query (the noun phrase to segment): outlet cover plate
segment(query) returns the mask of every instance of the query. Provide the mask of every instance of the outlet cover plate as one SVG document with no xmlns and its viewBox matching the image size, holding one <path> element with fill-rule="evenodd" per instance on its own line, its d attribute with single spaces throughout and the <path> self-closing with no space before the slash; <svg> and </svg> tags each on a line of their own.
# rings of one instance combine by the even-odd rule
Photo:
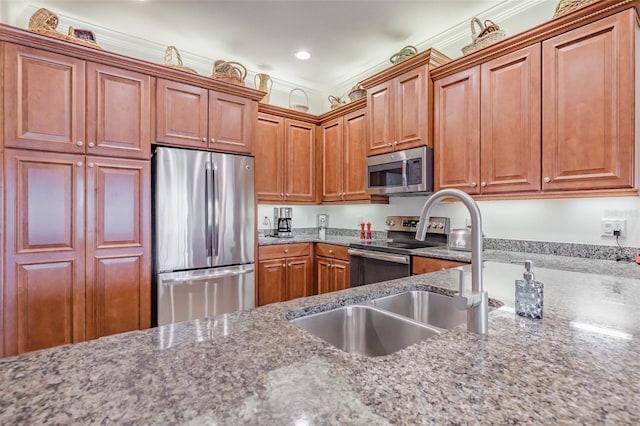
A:
<svg viewBox="0 0 640 426">
<path fill-rule="evenodd" d="M 620 236 L 622 237 L 626 235 L 626 219 L 604 218 L 603 217 L 602 221 L 602 236 L 613 237 L 616 230 L 620 231 Z"/>
</svg>

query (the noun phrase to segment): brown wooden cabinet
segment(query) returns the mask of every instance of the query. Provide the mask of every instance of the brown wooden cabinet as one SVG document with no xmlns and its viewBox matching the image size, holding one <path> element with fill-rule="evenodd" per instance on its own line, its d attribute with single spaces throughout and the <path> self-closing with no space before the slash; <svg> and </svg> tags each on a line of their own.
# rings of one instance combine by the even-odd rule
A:
<svg viewBox="0 0 640 426">
<path fill-rule="evenodd" d="M 295 243 L 293 244 L 283 244 L 264 246 L 259 246 L 258 277 L 257 289 L 258 299 L 258 306 L 289 300 L 295 298 L 313 295 L 312 280 L 312 252 L 310 243 Z"/>
<path fill-rule="evenodd" d="M 429 86 L 427 66 L 421 66 L 404 73 L 390 80 L 382 82 L 367 90 L 367 104 L 369 119 L 369 142 L 366 155 L 374 155 L 389 152 L 400 149 L 406 149 L 429 144 L 428 139 L 428 122 Z"/>
<path fill-rule="evenodd" d="M 634 187 L 634 151 L 638 119 L 636 105 L 637 46 L 640 41 L 640 31 L 634 10 L 630 9 L 544 41 L 542 46 L 543 100 L 543 158 L 542 162 L 543 190 L 548 191 Z"/>
<path fill-rule="evenodd" d="M 316 253 L 315 264 L 316 278 L 317 294 L 319 294 L 346 289 L 350 287 L 350 272 L 348 248 L 343 246 L 332 245 L 321 243 L 316 243 Z"/>
<path fill-rule="evenodd" d="M 8 355 L 79 341 L 116 332 L 149 327 L 150 287 L 150 205 L 149 162 L 10 149 L 5 151 L 5 203 L 16 208 L 7 209 L 5 250 L 6 258 L 4 353 Z M 128 321 L 136 315 L 136 321 Z"/>
<path fill-rule="evenodd" d="M 365 166 L 366 154 L 365 150 L 367 129 L 366 116 L 366 110 L 362 109 L 331 120 L 323 124 L 320 129 L 321 133 L 322 172 L 322 201 L 366 201 L 371 200 L 371 196 L 365 192 L 366 183 Z"/>
<path fill-rule="evenodd" d="M 168 144 L 230 152 L 247 153 L 253 153 L 253 124 L 256 119 L 257 105 L 255 101 L 234 95 L 222 93 L 191 85 L 158 78 L 157 84 L 156 131 L 156 141 Z"/>
<path fill-rule="evenodd" d="M 435 172 L 437 189 L 452 188 L 460 189 L 471 194 L 494 194 L 533 191 L 540 191 L 540 85 L 540 45 L 536 44 L 436 81 L 434 87 L 435 92 L 434 117 Z"/>
<path fill-rule="evenodd" d="M 29 47 L 4 43 L 5 129 L 5 146 L 9 147 L 68 153 L 89 153 L 93 155 L 148 159 L 150 154 L 151 130 L 151 90 L 152 78 L 147 75 L 78 59 Z"/>
<path fill-rule="evenodd" d="M 413 256 L 412 259 L 412 274 L 415 275 L 428 273 L 456 267 L 464 266 L 470 264 L 468 263 L 441 259 Z"/>
<path fill-rule="evenodd" d="M 316 182 L 315 147 L 315 124 L 287 118 L 282 118 L 271 114 L 259 113 L 256 131 L 255 163 L 256 177 L 256 193 L 258 202 L 285 202 L 315 203 L 317 199 Z"/>
</svg>

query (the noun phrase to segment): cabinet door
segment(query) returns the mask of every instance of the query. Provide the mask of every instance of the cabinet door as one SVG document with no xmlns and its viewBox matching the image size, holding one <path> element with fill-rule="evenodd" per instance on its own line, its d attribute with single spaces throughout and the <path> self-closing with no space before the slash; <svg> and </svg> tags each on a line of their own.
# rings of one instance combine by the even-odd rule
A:
<svg viewBox="0 0 640 426">
<path fill-rule="evenodd" d="M 282 201 L 284 198 L 284 171 L 285 167 L 284 156 L 284 136 L 283 132 L 284 124 L 284 120 L 280 117 L 262 113 L 259 112 L 256 129 L 256 143 L 254 148 L 255 154 L 255 189 L 257 196 L 257 201 Z"/>
<path fill-rule="evenodd" d="M 226 151 L 251 154 L 253 149 L 253 124 L 256 120 L 257 114 L 257 102 L 233 95 L 209 91 L 209 148 L 218 151 Z"/>
<path fill-rule="evenodd" d="M 87 265 L 86 269 L 87 309 L 87 338 L 94 338 L 117 333 L 148 328 L 150 324 L 150 187 L 150 161 L 115 159 L 101 157 L 87 157 Z"/>
<path fill-rule="evenodd" d="M 366 110 L 362 109 L 351 113 L 344 116 L 343 165 L 344 163 L 343 180 L 343 200 L 361 200 L 370 198 L 366 191 L 366 151 L 367 131 Z"/>
<path fill-rule="evenodd" d="M 274 259 L 276 260 L 262 261 L 258 262 L 258 305 L 262 306 L 267 304 L 280 302 L 286 300 L 287 295 L 286 288 L 286 266 L 285 259 Z"/>
<path fill-rule="evenodd" d="M 6 274 L 4 307 L 5 315 L 4 333 L 5 356 L 85 340 L 85 260 L 83 199 L 84 189 L 84 156 L 14 150 L 6 150 L 5 155 L 6 206 L 14 206 L 6 210 Z"/>
<path fill-rule="evenodd" d="M 541 121 L 541 46 L 537 44 L 484 63 L 481 67 L 481 103 L 482 107 L 481 130 L 481 193 L 486 194 L 511 192 L 540 191 Z"/>
<path fill-rule="evenodd" d="M 315 177 L 316 173 L 315 154 L 315 124 L 286 119 L 285 122 L 285 165 L 286 169 L 285 178 L 285 197 L 287 201 L 297 201 L 316 202 L 316 182 Z"/>
<path fill-rule="evenodd" d="M 634 127 L 635 120 L 634 95 L 635 52 L 634 47 L 635 12 L 631 9 L 578 28 L 543 42 L 543 171 L 543 191 L 614 188 L 633 187 Z"/>
<path fill-rule="evenodd" d="M 413 263 L 412 268 L 412 274 L 414 275 L 427 273 L 432 272 L 440 271 L 446 269 L 462 266 L 468 265 L 468 263 L 446 260 L 442 259 L 428 258 L 415 256 L 411 258 Z"/>
<path fill-rule="evenodd" d="M 322 294 L 327 293 L 333 291 L 332 286 L 332 273 L 331 275 L 332 267 L 331 259 L 323 257 L 316 257 L 315 262 L 315 266 L 317 286 L 317 293 Z"/>
<path fill-rule="evenodd" d="M 427 81 L 426 65 L 407 72 L 396 78 L 395 113 L 394 121 L 395 135 L 394 139 L 395 149 L 404 149 L 427 145 L 427 110 L 428 104 Z"/>
<path fill-rule="evenodd" d="M 343 122 L 342 118 L 337 118 L 322 125 L 321 130 L 322 134 L 321 139 L 322 165 L 323 169 L 322 178 L 322 201 L 334 201 L 341 200 L 343 191 L 342 187 L 343 175 Z"/>
<path fill-rule="evenodd" d="M 394 88 L 395 80 L 390 80 L 367 90 L 367 113 L 369 121 L 369 142 L 366 155 L 369 156 L 389 152 L 393 149 L 393 143 L 395 134 L 394 123 Z"/>
<path fill-rule="evenodd" d="M 85 133 L 85 61 L 36 49 L 5 43 L 4 73 L 5 99 L 4 113 L 5 117 L 5 146 L 10 147 L 72 153 L 84 153 Z"/>
<path fill-rule="evenodd" d="M 151 133 L 151 76 L 95 63 L 87 63 L 87 152 L 93 155 L 99 155 L 145 159 L 150 159 Z"/>
<path fill-rule="evenodd" d="M 480 105 L 479 66 L 463 71 L 434 82 L 434 173 L 436 190 L 447 188 L 456 188 L 472 194 L 479 194 L 480 150 Z"/>
<path fill-rule="evenodd" d="M 333 291 L 336 291 L 345 289 L 350 288 L 350 265 L 348 261 L 334 259 L 332 267 L 333 279 L 334 282 Z"/>
<path fill-rule="evenodd" d="M 313 294 L 312 283 L 312 262 L 311 257 L 307 256 L 308 257 L 299 257 L 286 259 L 287 269 L 287 296 L 286 300 L 309 296 Z"/>
<path fill-rule="evenodd" d="M 208 90 L 206 89 L 162 79 L 157 79 L 156 117 L 156 141 L 177 145 L 204 148 L 208 147 Z"/>
</svg>

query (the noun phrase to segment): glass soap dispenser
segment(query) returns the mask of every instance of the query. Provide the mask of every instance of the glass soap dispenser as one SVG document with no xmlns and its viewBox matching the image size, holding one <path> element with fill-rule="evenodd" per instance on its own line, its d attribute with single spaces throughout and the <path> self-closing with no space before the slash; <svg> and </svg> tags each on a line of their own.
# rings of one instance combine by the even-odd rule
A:
<svg viewBox="0 0 640 426">
<path fill-rule="evenodd" d="M 515 281 L 515 311 L 520 316 L 535 319 L 543 319 L 543 292 L 544 284 L 536 280 L 532 271 L 533 267 L 533 262 L 529 260 L 524 261 L 525 269 L 523 275 L 523 279 L 519 279 Z"/>
</svg>

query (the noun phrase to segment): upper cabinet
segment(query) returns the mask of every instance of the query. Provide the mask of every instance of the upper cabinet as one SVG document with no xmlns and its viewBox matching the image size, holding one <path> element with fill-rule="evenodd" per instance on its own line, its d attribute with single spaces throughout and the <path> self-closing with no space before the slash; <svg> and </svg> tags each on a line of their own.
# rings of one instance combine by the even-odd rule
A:
<svg viewBox="0 0 640 426">
<path fill-rule="evenodd" d="M 394 66 L 366 80 L 362 83 L 367 89 L 367 107 L 369 135 L 366 155 L 374 155 L 404 149 L 427 145 L 431 145 L 431 131 L 432 115 L 429 107 L 432 97 L 432 85 L 429 73 L 430 68 L 448 61 L 446 57 L 433 49 L 429 49 L 402 63 Z"/>
<path fill-rule="evenodd" d="M 636 109 L 637 91 L 640 75 L 636 71 L 636 54 L 640 33 L 635 9 L 631 8 L 613 13 L 605 7 L 601 12 L 610 14 L 598 20 L 588 15 L 592 21 L 580 26 L 574 17 L 563 18 L 515 38 L 533 43 L 516 51 L 509 48 L 508 39 L 487 50 L 484 57 L 480 51 L 434 71 L 434 140 L 436 189 L 457 188 L 482 198 L 517 198 L 619 195 L 636 195 L 634 172 L 638 123 Z M 574 26 L 569 31 L 561 32 L 568 25 Z"/>
<path fill-rule="evenodd" d="M 86 61 L 29 47 L 5 43 L 4 54 L 5 58 L 4 69 L 5 104 L 4 112 L 5 128 L 5 146 L 68 153 L 85 153 L 117 157 L 138 158 L 149 158 L 151 137 L 151 90 L 152 78 L 148 75 Z"/>
<path fill-rule="evenodd" d="M 242 153 L 253 153 L 253 127 L 257 114 L 257 102 L 236 95 L 221 93 L 196 86 L 158 78 L 157 91 L 156 128 L 156 141 L 163 143 L 222 151 Z"/>
<path fill-rule="evenodd" d="M 273 114 L 259 113 L 256 127 L 255 166 L 255 181 L 257 202 L 280 202 L 313 203 L 317 202 L 316 157 L 316 125 L 305 121 L 281 117 Z"/>
</svg>

